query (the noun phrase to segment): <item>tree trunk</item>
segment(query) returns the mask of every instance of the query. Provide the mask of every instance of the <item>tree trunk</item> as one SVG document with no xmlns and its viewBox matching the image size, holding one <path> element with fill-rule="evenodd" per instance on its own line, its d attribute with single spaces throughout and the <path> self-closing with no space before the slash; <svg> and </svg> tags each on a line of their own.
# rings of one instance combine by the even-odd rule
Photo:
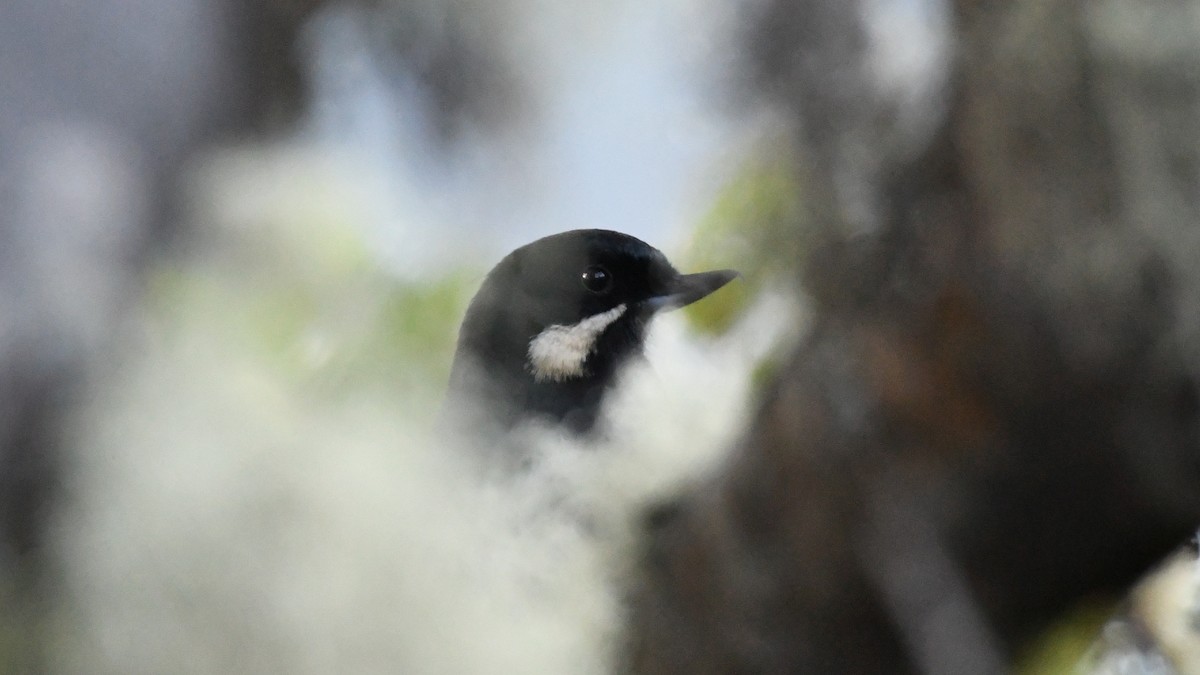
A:
<svg viewBox="0 0 1200 675">
<path fill-rule="evenodd" d="M 1200 52 L 1195 5 L 1164 2 L 958 2 L 953 5 L 944 93 L 914 119 L 878 79 L 869 7 L 846 0 L 775 0 L 750 36 L 757 82 L 795 115 L 804 200 L 821 243 L 804 267 L 803 284 L 818 308 L 814 328 L 766 393 L 750 429 L 721 473 L 646 518 L 647 544 L 634 600 L 630 664 L 637 673 L 980 673 L 1004 671 L 1022 644 L 1073 603 L 1092 593 L 1121 590 L 1186 538 L 1200 520 L 1200 393 L 1196 381 L 1200 308 Z"/>
</svg>

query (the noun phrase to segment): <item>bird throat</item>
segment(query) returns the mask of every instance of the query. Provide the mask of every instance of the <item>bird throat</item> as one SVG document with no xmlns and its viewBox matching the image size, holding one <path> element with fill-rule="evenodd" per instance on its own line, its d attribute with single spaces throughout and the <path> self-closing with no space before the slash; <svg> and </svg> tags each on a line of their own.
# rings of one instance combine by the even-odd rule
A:
<svg viewBox="0 0 1200 675">
<path fill-rule="evenodd" d="M 585 365 L 587 358 L 594 348 L 598 338 L 606 329 L 625 314 L 627 308 L 625 304 L 621 304 L 608 311 L 588 317 L 572 325 L 553 325 L 545 329 L 530 342 L 527 354 L 529 369 L 536 382 L 559 382 L 586 376 Z"/>
</svg>

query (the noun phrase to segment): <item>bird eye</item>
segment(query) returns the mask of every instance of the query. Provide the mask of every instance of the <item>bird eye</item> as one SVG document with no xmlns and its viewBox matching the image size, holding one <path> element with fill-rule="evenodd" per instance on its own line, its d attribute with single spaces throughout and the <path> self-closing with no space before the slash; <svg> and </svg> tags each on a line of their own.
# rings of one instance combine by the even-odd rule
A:
<svg viewBox="0 0 1200 675">
<path fill-rule="evenodd" d="M 581 275 L 582 283 L 585 289 L 594 294 L 602 294 L 608 292 L 612 286 L 612 276 L 604 267 L 598 266 L 589 266 Z"/>
</svg>

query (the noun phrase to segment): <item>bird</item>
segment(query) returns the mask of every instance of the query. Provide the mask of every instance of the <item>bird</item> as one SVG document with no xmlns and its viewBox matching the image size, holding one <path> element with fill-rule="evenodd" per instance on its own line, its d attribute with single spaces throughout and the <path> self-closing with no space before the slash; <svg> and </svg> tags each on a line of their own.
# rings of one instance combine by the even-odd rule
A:
<svg viewBox="0 0 1200 675">
<path fill-rule="evenodd" d="M 455 423 L 488 430 L 504 431 L 533 420 L 585 437 L 595 432 L 605 396 L 612 388 L 623 365 L 642 355 L 649 322 L 657 314 L 687 305 L 706 297 L 740 275 L 729 269 L 681 275 L 661 251 L 633 236 L 605 229 L 570 230 L 539 239 L 512 251 L 489 272 L 469 304 L 460 328 L 447 392 L 447 406 L 455 408 Z"/>
</svg>

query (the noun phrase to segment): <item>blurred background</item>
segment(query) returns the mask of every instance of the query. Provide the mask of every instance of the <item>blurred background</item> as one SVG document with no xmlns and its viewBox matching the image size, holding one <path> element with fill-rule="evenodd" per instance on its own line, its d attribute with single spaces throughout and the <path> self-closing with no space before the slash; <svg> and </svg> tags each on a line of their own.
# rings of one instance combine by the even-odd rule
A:
<svg viewBox="0 0 1200 675">
<path fill-rule="evenodd" d="M 526 0 L 9 0 L 0 6 L 0 598 L 0 673 L 143 673 L 1072 672 L 1087 653 L 1089 673 L 1197 672 L 1195 549 L 1177 550 L 1173 577 L 1126 592 L 1200 524 L 1198 216 L 1200 13 L 1195 3 L 984 3 L 944 0 L 688 0 L 555 3 Z M 664 317 L 613 410 L 622 423 L 599 449 L 535 434 L 541 467 L 515 480 L 487 481 L 434 429 L 460 317 L 487 269 L 511 249 L 545 235 L 574 228 L 619 229 L 661 248 L 682 271 L 736 267 L 744 279 L 679 316 Z"/>
</svg>

